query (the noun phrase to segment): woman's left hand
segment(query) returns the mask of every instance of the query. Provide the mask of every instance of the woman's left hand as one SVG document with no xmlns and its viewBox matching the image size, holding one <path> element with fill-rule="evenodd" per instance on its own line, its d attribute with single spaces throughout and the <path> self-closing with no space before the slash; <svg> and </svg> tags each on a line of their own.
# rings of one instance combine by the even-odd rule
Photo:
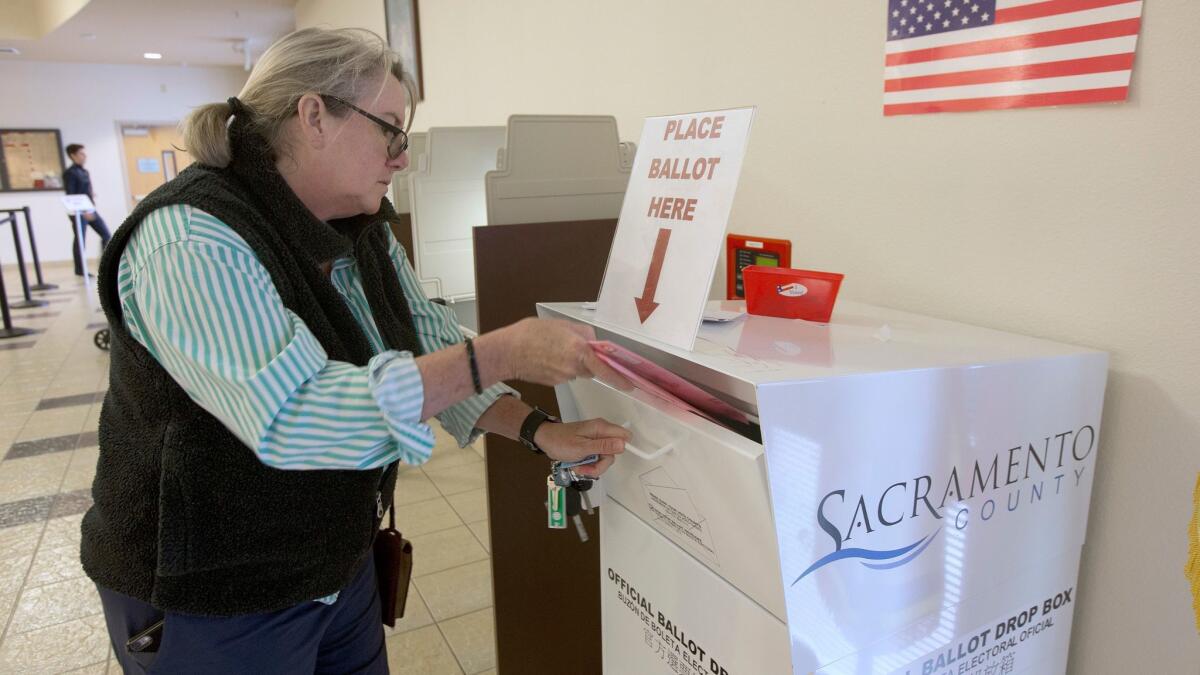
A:
<svg viewBox="0 0 1200 675">
<path fill-rule="evenodd" d="M 630 432 L 622 427 L 598 418 L 579 422 L 561 423 L 545 423 L 539 426 L 534 437 L 535 442 L 551 459 L 563 461 L 575 461 L 593 454 L 600 455 L 600 459 L 594 463 L 573 468 L 574 473 L 591 478 L 598 478 L 615 461 L 615 455 L 622 453 L 631 436 Z"/>
</svg>

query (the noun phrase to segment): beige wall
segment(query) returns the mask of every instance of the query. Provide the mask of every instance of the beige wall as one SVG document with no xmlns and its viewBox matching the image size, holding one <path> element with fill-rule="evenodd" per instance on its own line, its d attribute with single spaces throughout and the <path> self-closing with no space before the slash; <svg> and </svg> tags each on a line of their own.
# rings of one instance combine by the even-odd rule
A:
<svg viewBox="0 0 1200 675">
<path fill-rule="evenodd" d="M 1076 611 L 1070 671 L 1077 674 L 1198 672 L 1200 647 L 1183 570 L 1192 489 L 1200 463 L 1200 311 L 1200 89 L 1198 85 L 1200 2 L 1147 2 L 1130 103 L 1124 105 L 892 118 L 881 117 L 883 2 L 819 3 L 615 0 L 607 2 L 437 0 L 420 4 L 427 101 L 418 113 L 415 126 L 502 124 L 511 113 L 615 113 L 624 138 L 637 140 L 644 116 L 749 104 L 760 106 L 729 229 L 793 239 L 795 265 L 846 272 L 845 294 L 854 298 L 942 317 L 1104 349 L 1113 354 L 1101 449 Z M 358 18 L 380 1 L 321 3 Z M 383 32 L 382 11 L 373 23 L 358 24 Z"/>
<path fill-rule="evenodd" d="M 296 29 L 318 26 L 327 27 L 355 27 L 371 29 L 386 38 L 384 1 L 380 0 L 298 0 L 294 8 Z"/>
</svg>

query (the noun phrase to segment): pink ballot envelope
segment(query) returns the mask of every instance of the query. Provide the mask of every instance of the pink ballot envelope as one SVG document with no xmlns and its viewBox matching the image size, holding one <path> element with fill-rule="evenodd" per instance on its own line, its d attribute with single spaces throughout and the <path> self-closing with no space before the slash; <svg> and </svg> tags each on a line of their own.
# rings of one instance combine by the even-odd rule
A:
<svg viewBox="0 0 1200 675">
<path fill-rule="evenodd" d="M 606 341 L 592 341 L 591 345 L 598 358 L 631 381 L 636 387 L 676 405 L 710 418 L 726 419 L 745 424 L 750 420 L 741 411 L 668 370 L 616 344 Z"/>
</svg>

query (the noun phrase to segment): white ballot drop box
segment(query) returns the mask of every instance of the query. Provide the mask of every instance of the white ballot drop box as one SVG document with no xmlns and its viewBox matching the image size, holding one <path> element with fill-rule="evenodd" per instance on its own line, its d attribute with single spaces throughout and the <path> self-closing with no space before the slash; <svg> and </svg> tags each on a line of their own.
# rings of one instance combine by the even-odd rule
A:
<svg viewBox="0 0 1200 675">
<path fill-rule="evenodd" d="M 684 351 L 593 320 L 595 314 L 574 303 L 540 304 L 539 315 L 593 324 L 600 339 L 618 343 L 714 394 L 749 415 L 752 425 L 716 422 L 643 390 L 621 391 L 591 379 L 558 387 L 559 407 L 574 420 L 601 417 L 631 429 L 632 441 L 601 482 L 601 566 L 604 672 L 616 675 L 757 675 L 781 673 L 940 675 L 1056 674 L 1065 672 L 1078 575 L 1098 446 L 1108 356 L 1102 352 L 846 301 L 828 324 L 754 316 L 702 326 L 694 350 Z M 737 303 L 710 303 L 714 309 L 740 309 Z"/>
</svg>

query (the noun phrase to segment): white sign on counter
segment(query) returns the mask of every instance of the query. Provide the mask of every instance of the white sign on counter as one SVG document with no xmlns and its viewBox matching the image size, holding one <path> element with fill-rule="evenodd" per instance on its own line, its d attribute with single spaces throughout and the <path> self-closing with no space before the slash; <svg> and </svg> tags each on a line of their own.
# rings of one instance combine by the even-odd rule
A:
<svg viewBox="0 0 1200 675">
<path fill-rule="evenodd" d="M 597 304 L 597 319 L 690 351 L 700 325 L 714 269 L 718 259 L 740 173 L 755 108 L 734 109 L 646 119 Z"/>
<path fill-rule="evenodd" d="M 88 212 L 95 211 L 95 207 L 89 196 L 85 194 L 71 194 L 61 196 L 62 202 L 68 213 L 72 215 L 82 212 Z"/>
</svg>

